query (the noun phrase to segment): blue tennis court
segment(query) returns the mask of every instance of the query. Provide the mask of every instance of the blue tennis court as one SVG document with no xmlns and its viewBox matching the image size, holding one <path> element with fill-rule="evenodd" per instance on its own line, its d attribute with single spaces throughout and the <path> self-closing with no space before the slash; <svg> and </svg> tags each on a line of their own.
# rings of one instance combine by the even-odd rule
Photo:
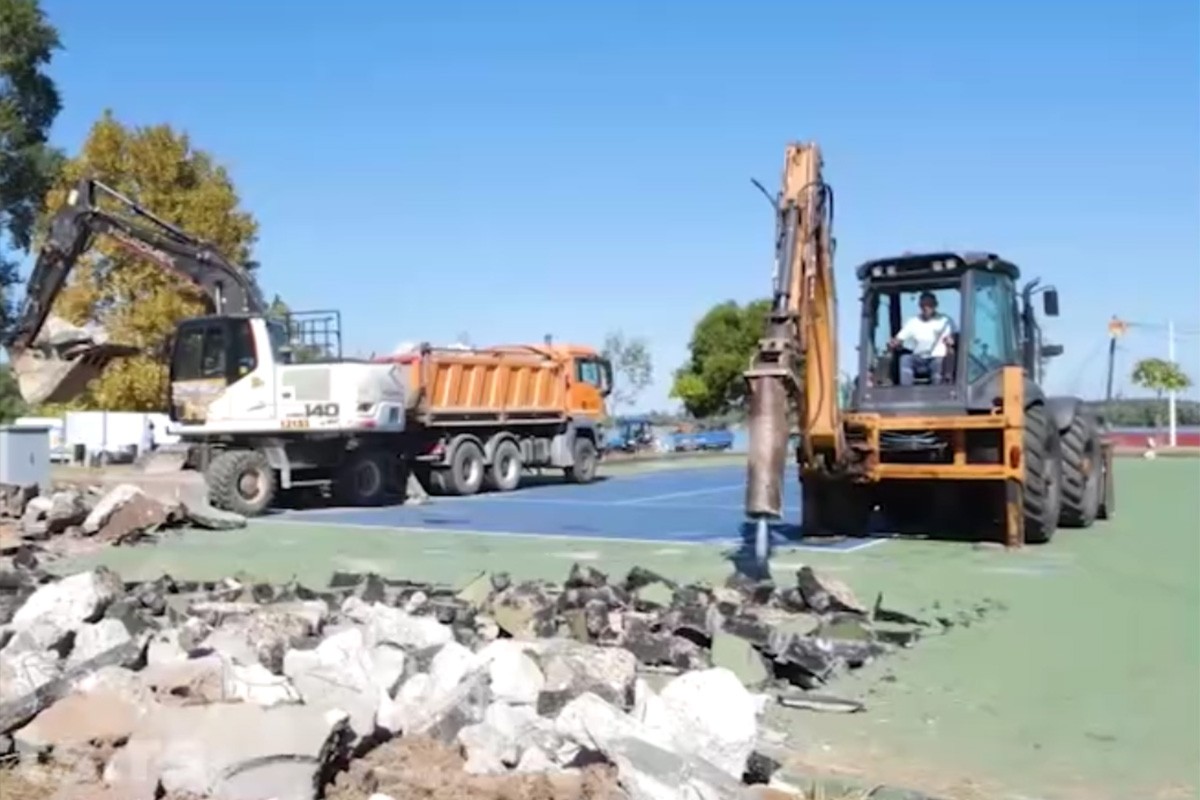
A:
<svg viewBox="0 0 1200 800">
<path fill-rule="evenodd" d="M 753 537 L 752 527 L 746 523 L 743 512 L 745 469 L 737 466 L 670 469 L 609 477 L 585 486 L 555 482 L 529 486 L 510 493 L 486 493 L 466 498 L 434 497 L 429 504 L 375 508 L 325 508 L 283 512 L 277 519 L 372 527 L 613 540 L 741 545 Z M 878 544 L 884 539 L 814 539 L 802 542 L 797 525 L 800 517 L 798 485 L 786 485 L 784 519 L 771 526 L 772 544 L 846 553 Z"/>
</svg>

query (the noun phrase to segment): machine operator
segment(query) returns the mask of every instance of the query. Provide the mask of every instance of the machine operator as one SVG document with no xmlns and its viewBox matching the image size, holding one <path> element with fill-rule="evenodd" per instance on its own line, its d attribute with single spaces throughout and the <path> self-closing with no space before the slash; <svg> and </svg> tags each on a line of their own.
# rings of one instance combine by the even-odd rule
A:
<svg viewBox="0 0 1200 800">
<path fill-rule="evenodd" d="M 895 350 L 903 345 L 911 352 L 901 354 L 899 366 L 900 385 L 914 385 L 917 367 L 928 368 L 931 383 L 941 383 L 944 375 L 943 367 L 947 358 L 953 355 L 955 329 L 952 319 L 938 311 L 938 302 L 934 293 L 926 291 L 919 296 L 919 313 L 909 319 L 889 342 L 889 349 Z"/>
</svg>

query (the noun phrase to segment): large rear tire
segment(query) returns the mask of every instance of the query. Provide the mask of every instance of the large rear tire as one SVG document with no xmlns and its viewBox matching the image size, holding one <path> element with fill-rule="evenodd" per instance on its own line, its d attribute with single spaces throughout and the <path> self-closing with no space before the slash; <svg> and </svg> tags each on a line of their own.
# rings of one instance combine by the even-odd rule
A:
<svg viewBox="0 0 1200 800">
<path fill-rule="evenodd" d="M 1088 415 L 1081 413 L 1076 415 L 1062 438 L 1062 506 L 1059 523 L 1062 527 L 1087 528 L 1095 522 L 1100 509 L 1102 490 L 1102 482 L 1105 478 L 1101 456 L 1098 430 L 1093 419 Z"/>
<path fill-rule="evenodd" d="M 574 462 L 573 466 L 565 468 L 564 473 L 568 481 L 580 484 L 587 484 L 594 480 L 598 465 L 598 452 L 594 443 L 590 438 L 576 437 L 573 450 Z"/>
<path fill-rule="evenodd" d="M 1026 544 L 1042 544 L 1050 541 L 1058 527 L 1062 496 L 1062 457 L 1057 430 L 1050 423 L 1044 406 L 1039 404 L 1027 408 L 1025 418 L 1024 442 L 1025 458 L 1024 514 L 1025 540 Z"/>
<path fill-rule="evenodd" d="M 210 501 L 216 507 L 248 517 L 258 516 L 266 512 L 273 502 L 277 489 L 276 476 L 265 455 L 255 450 L 225 450 L 213 458 L 205 472 Z"/>
</svg>

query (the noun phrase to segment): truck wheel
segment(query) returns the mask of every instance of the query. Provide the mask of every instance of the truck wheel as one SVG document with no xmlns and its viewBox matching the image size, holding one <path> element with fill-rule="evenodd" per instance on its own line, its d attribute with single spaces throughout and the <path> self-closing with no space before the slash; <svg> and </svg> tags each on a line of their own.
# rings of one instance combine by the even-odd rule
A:
<svg viewBox="0 0 1200 800">
<path fill-rule="evenodd" d="M 506 439 L 498 444 L 493 452 L 492 465 L 488 468 L 487 479 L 489 486 L 497 491 L 512 491 L 520 485 L 523 466 L 519 447 L 511 439 Z"/>
<path fill-rule="evenodd" d="M 484 455 L 481 447 L 472 440 L 463 440 L 458 445 L 452 455 L 449 470 L 444 474 L 445 486 L 449 493 L 461 496 L 475 495 L 482 486 L 485 470 Z"/>
<path fill-rule="evenodd" d="M 215 455 L 205 472 L 211 502 L 216 507 L 248 517 L 261 515 L 269 508 L 276 494 L 276 476 L 265 455 L 257 451 L 247 450 L 227 450 Z"/>
<path fill-rule="evenodd" d="M 1024 437 L 1025 461 L 1024 508 L 1025 542 L 1031 544 L 1042 544 L 1050 541 L 1058 526 L 1061 504 L 1062 456 L 1057 432 L 1047 419 L 1045 408 L 1041 405 L 1035 405 L 1026 410 Z"/>
<path fill-rule="evenodd" d="M 374 506 L 383 504 L 388 498 L 393 481 L 392 459 L 385 453 L 377 451 L 358 451 L 350 455 L 338 471 L 334 485 L 334 491 L 339 502 L 353 506 Z"/>
<path fill-rule="evenodd" d="M 580 484 L 587 484 L 594 480 L 598 464 L 598 453 L 594 442 L 590 439 L 582 437 L 577 437 L 574 444 L 573 453 L 574 466 L 565 468 L 564 473 L 568 481 Z"/>
<path fill-rule="evenodd" d="M 1105 478 L 1097 429 L 1092 419 L 1084 414 L 1077 414 L 1062 438 L 1062 506 L 1059 523 L 1062 527 L 1083 528 L 1091 527 L 1097 517 L 1100 505 L 1102 482 Z"/>
</svg>

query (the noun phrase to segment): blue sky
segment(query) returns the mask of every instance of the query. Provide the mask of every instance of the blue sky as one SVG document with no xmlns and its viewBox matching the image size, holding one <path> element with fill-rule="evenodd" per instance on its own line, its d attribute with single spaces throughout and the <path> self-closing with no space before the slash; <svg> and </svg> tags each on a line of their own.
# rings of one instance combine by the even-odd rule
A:
<svg viewBox="0 0 1200 800">
<path fill-rule="evenodd" d="M 694 323 L 714 301 L 755 299 L 770 290 L 772 218 L 748 178 L 775 186 L 788 139 L 818 140 L 836 193 L 842 361 L 848 365 L 856 335 L 854 265 L 871 256 L 942 247 L 998 251 L 1060 288 L 1063 313 L 1048 329 L 1068 352 L 1053 366 L 1052 390 L 1103 393 L 1105 321 L 1113 314 L 1200 332 L 1200 20 L 1191 2 L 827 2 L 673 3 L 295 2 L 43 2 L 66 47 L 52 65 L 66 104 L 53 133 L 57 143 L 73 151 L 106 106 L 127 124 L 176 124 L 230 168 L 245 202 L 261 223 L 262 282 L 297 308 L 340 308 L 350 349 L 385 352 L 402 340 L 451 341 L 463 331 L 477 344 L 555 338 L 598 344 L 612 328 L 650 339 L 658 379 L 642 405 L 662 408 Z M 1124 370 L 1138 355 L 1166 355 L 1165 334 L 1146 331 L 1122 342 Z M 1200 381 L 1200 335 L 1180 338 L 1179 357 Z"/>
</svg>

